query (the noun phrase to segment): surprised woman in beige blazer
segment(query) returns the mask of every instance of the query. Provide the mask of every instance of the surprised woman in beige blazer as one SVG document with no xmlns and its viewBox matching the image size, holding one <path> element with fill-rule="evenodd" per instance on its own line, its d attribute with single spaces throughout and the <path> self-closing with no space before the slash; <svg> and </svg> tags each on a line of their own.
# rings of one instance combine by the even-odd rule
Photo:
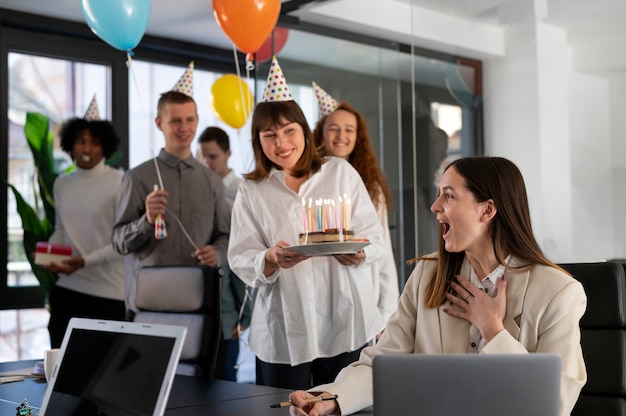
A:
<svg viewBox="0 0 626 416">
<path fill-rule="evenodd" d="M 379 354 L 430 354 L 475 353 L 483 354 L 558 353 L 562 359 L 560 415 L 569 415 L 586 380 L 586 372 L 581 349 L 579 322 L 586 308 L 586 297 L 582 285 L 544 256 L 533 235 L 525 185 L 519 169 L 507 159 L 496 157 L 466 157 L 452 162 L 443 174 L 437 198 L 431 208 L 440 227 L 439 252 L 419 258 L 399 300 L 397 312 L 392 315 L 378 344 L 363 350 L 358 361 L 344 368 L 333 382 L 307 391 L 295 391 L 290 396 L 292 415 L 352 414 L 372 404 L 372 357 Z M 337 394 L 338 400 L 306 402 L 318 392 Z"/>
</svg>

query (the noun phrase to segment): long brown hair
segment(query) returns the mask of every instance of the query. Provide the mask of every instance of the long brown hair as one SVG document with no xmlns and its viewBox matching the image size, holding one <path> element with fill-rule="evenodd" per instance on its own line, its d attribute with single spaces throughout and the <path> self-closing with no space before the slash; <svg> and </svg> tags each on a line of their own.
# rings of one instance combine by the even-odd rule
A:
<svg viewBox="0 0 626 416">
<path fill-rule="evenodd" d="M 302 155 L 294 167 L 293 172 L 293 176 L 300 178 L 306 175 L 311 171 L 316 172 L 321 167 L 323 160 L 316 150 L 313 141 L 312 134 L 307 122 L 306 118 L 298 104 L 294 101 L 284 101 L 280 102 L 262 102 L 257 105 L 254 111 L 251 126 L 252 143 L 256 165 L 254 170 L 243 175 L 245 179 L 258 181 L 267 178 L 272 168 L 283 169 L 274 163 L 264 154 L 261 144 L 260 137 L 260 132 L 270 127 L 275 126 L 280 124 L 282 117 L 290 123 L 295 122 L 302 126 L 305 142 L 305 147 Z"/>
<path fill-rule="evenodd" d="M 555 268 L 567 273 L 561 268 L 546 258 L 533 235 L 526 189 L 522 174 L 514 163 L 505 158 L 497 157 L 476 156 L 456 159 L 445 170 L 453 169 L 465 179 L 465 186 L 472 194 L 476 202 L 483 202 L 492 199 L 498 211 L 489 225 L 489 230 L 496 258 L 508 270 L 513 270 L 506 262 L 506 257 L 510 254 L 525 263 L 520 267 L 516 267 L 514 271 L 522 271 L 530 269 L 539 264 Z M 461 252 L 454 253 L 446 251 L 443 237 L 443 225 L 439 224 L 438 257 L 420 257 L 419 260 L 433 260 L 438 262 L 435 277 L 429 283 L 426 289 L 426 305 L 430 308 L 436 308 L 444 302 L 446 292 L 450 290 L 450 283 L 455 275 L 459 273 L 465 254 Z"/>
<path fill-rule="evenodd" d="M 365 119 L 362 114 L 346 102 L 341 102 L 334 111 L 341 110 L 347 111 L 355 116 L 357 120 L 357 136 L 354 149 L 349 156 L 348 160 L 360 175 L 374 204 L 378 206 L 383 196 L 388 210 L 391 210 L 392 202 L 392 194 L 385 178 L 384 174 L 379 165 L 377 156 L 373 150 Z M 322 156 L 331 155 L 324 143 L 324 126 L 329 115 L 324 115 L 317 123 L 313 132 L 313 136 L 317 147 Z"/>
</svg>

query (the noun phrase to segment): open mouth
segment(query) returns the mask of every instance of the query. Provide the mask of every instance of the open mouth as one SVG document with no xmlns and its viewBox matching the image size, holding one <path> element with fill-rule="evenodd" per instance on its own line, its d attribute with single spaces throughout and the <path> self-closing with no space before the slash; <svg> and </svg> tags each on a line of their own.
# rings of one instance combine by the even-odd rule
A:
<svg viewBox="0 0 626 416">
<path fill-rule="evenodd" d="M 450 230 L 450 225 L 447 223 L 443 222 L 441 223 L 442 233 L 442 237 L 445 238 L 449 234 Z"/>
<path fill-rule="evenodd" d="M 82 161 L 85 162 L 89 162 L 91 161 L 91 157 L 88 155 L 82 155 L 81 158 Z"/>
</svg>

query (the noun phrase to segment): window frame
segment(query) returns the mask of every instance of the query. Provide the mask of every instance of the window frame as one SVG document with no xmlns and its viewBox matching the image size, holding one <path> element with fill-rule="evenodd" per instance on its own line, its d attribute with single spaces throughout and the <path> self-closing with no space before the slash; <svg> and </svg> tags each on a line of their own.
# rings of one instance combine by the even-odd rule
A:
<svg viewBox="0 0 626 416">
<path fill-rule="evenodd" d="M 69 36 L 61 32 L 51 33 L 44 26 L 40 26 L 40 30 L 35 30 L 31 27 L 26 28 L 9 24 L 3 19 L 0 29 L 0 91 L 9 91 L 8 54 L 12 52 L 104 65 L 109 68 L 109 94 L 110 100 L 106 105 L 110 110 L 111 120 L 123 139 L 122 150 L 124 154 L 123 164 L 127 164 L 127 144 L 126 133 L 128 129 L 128 73 L 123 52 L 117 51 L 101 42 L 77 36 Z M 9 285 L 6 271 L 0 281 L 0 309 L 40 308 L 44 306 L 44 294 L 39 286 L 14 287 Z M 0 141 L 0 172 L 2 183 L 8 183 L 8 136 L 9 132 L 8 107 L 9 103 L 8 94 L 1 94 L 0 99 L 0 135 L 4 139 Z M 8 222 L 8 201 L 6 185 L 0 205 L 0 219 L 3 229 L 7 230 Z M 5 237 L 0 243 L 0 257 L 7 271 L 8 231 L 5 231 Z"/>
<path fill-rule="evenodd" d="M 130 84 L 126 54 L 106 44 L 90 31 L 86 24 L 19 12 L 0 8 L 0 91 L 8 91 L 8 51 L 107 65 L 111 69 L 109 111 L 111 119 L 122 139 L 121 148 L 124 155 L 120 165 L 128 169 L 129 145 L 129 92 Z M 228 73 L 233 71 L 233 51 L 193 43 L 145 35 L 134 51 L 133 59 L 185 66 L 193 59 L 196 68 Z M 327 36 L 391 50 L 475 67 L 475 82 L 477 94 L 481 95 L 482 79 L 482 62 L 448 54 L 318 25 L 305 23 L 289 16 L 286 11 L 279 19 L 279 25 L 294 30 Z M 405 279 L 407 275 L 405 260 L 420 253 L 416 252 L 419 245 L 412 225 L 416 214 L 410 200 L 411 195 L 402 195 L 412 179 L 400 171 L 405 163 L 407 169 L 415 162 L 398 160 L 398 173 L 401 189 L 395 190 L 394 200 L 398 203 L 396 232 L 403 232 L 395 254 L 400 279 Z M 8 287 L 6 272 L 5 277 L 0 279 L 0 310 L 42 307 L 44 303 L 43 293 L 39 287 Z M 466 121 L 473 134 L 470 154 L 482 154 L 484 146 L 483 117 L 483 103 L 479 101 Z M 0 133 L 5 140 L 0 140 L 0 150 L 4 156 L 0 160 L 2 178 L 7 181 L 8 94 L 0 94 Z M 398 149 L 377 147 L 381 160 L 386 152 L 396 150 L 408 157 L 415 139 L 398 131 Z M 7 219 L 7 195 L 5 190 L 0 213 L 6 231 Z M 410 97 L 413 86 L 398 82 L 401 97 Z M 0 245 L 6 271 L 8 237 Z M 266 72 L 261 70 L 259 75 L 256 70 L 251 73 L 256 85 L 257 77 L 263 78 Z M 239 66 L 245 67 L 245 55 L 238 52 Z M 407 238 L 415 238 L 410 244 Z M 407 110 L 407 121 L 411 111 Z"/>
</svg>

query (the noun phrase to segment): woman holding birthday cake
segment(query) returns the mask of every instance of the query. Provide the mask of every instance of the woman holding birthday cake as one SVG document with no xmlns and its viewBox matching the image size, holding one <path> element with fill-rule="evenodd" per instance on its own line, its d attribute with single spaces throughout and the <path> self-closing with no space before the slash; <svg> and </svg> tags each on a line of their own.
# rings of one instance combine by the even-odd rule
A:
<svg viewBox="0 0 626 416">
<path fill-rule="evenodd" d="M 357 359 L 361 350 L 377 333 L 385 322 L 378 308 L 368 266 L 378 260 L 383 250 L 383 233 L 373 204 L 358 172 L 345 160 L 333 157 L 322 158 L 317 154 L 312 135 L 302 110 L 293 99 L 278 63 L 274 57 L 263 99 L 255 109 L 252 121 L 252 140 L 256 165 L 241 184 L 233 208 L 228 258 L 231 269 L 247 284 L 256 288 L 249 341 L 250 348 L 257 355 L 257 384 L 288 388 L 304 388 L 333 379 L 341 368 Z M 325 255 L 321 249 L 313 257 L 289 246 L 299 246 L 301 235 L 308 236 L 320 232 L 341 242 L 345 235 L 353 234 L 354 241 L 369 241 L 368 245 L 354 253 Z M 335 254 L 337 245 L 354 243 L 332 243 Z"/>
</svg>

